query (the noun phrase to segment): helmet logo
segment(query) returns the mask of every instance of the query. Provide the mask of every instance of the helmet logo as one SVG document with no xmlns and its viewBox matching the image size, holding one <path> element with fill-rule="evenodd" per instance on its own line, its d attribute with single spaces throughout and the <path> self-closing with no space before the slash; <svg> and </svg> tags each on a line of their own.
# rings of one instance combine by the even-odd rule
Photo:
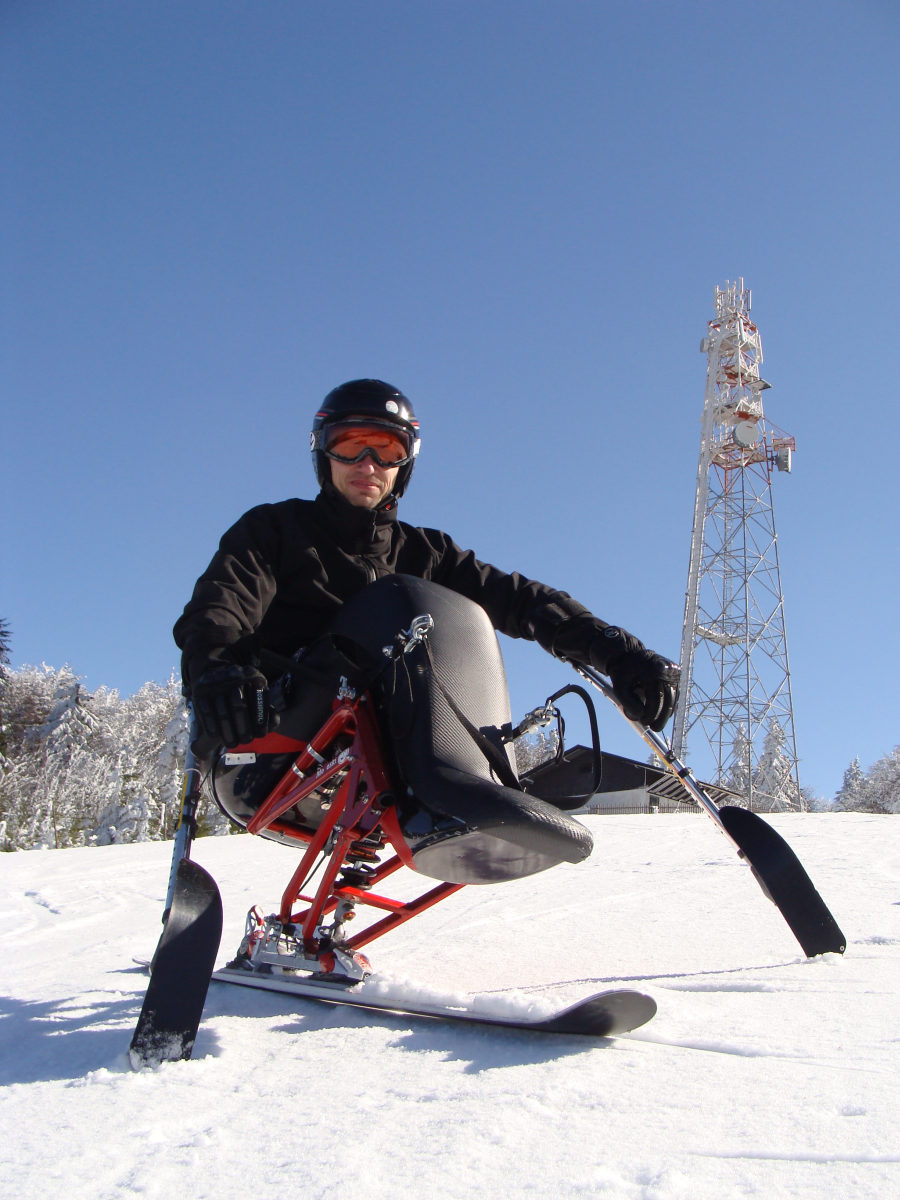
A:
<svg viewBox="0 0 900 1200">
<path fill-rule="evenodd" d="M 385 407 L 387 411 L 393 414 L 399 414 L 399 407 L 397 403 L 392 398 L 386 401 Z"/>
<path fill-rule="evenodd" d="M 313 450 L 316 448 L 316 444 L 317 440 L 315 430 L 309 434 L 310 445 L 310 449 Z"/>
</svg>

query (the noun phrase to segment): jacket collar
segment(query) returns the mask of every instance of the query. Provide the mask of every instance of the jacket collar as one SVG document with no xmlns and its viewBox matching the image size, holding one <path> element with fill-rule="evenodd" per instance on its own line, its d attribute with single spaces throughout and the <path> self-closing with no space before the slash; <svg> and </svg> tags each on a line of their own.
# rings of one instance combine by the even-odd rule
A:
<svg viewBox="0 0 900 1200">
<path fill-rule="evenodd" d="M 397 503 L 393 499 L 389 506 L 374 510 L 352 505 L 329 482 L 324 485 L 314 502 L 317 518 L 342 549 L 350 553 L 363 554 L 377 554 L 386 550 L 390 545 L 397 518 Z"/>
</svg>

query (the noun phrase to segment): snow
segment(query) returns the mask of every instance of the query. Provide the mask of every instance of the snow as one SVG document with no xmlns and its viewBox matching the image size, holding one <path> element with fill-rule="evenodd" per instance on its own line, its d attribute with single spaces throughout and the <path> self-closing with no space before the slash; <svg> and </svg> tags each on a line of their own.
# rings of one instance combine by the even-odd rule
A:
<svg viewBox="0 0 900 1200">
<path fill-rule="evenodd" d="M 671 1197 L 883 1197 L 900 1194 L 898 976 L 900 851 L 895 817 L 846 813 L 767 816 L 795 849 L 849 938 L 847 954 L 808 960 L 729 844 L 704 816 L 614 816 L 587 818 L 597 844 L 590 861 L 498 887 L 467 888 L 366 949 L 380 973 L 448 994 L 484 993 L 484 1002 L 570 1001 L 608 987 L 633 986 L 652 994 L 660 1007 L 655 1021 L 626 1037 L 595 1042 L 373 1014 L 213 983 L 192 1060 L 141 1073 L 130 1071 L 126 1051 L 147 981 L 131 956 L 150 956 L 158 934 L 171 845 L 154 843 L 4 855 L 0 861 L 0 989 L 5 997 L 0 1022 L 0 1194 L 27 1200 L 61 1192 L 70 1200 L 131 1196 L 203 1198 L 358 1195 L 368 1199 L 603 1196 L 666 1200 Z M 247 836 L 198 840 L 193 856 L 219 881 L 226 910 L 220 965 L 237 947 L 250 904 L 273 910 L 295 864 L 291 851 Z M 403 889 L 422 882 L 408 873 Z"/>
</svg>

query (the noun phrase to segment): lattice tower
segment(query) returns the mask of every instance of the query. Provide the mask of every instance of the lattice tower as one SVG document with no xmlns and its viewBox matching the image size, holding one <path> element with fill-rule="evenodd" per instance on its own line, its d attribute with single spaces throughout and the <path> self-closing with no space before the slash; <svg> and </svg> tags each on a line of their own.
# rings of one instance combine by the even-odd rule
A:
<svg viewBox="0 0 900 1200">
<path fill-rule="evenodd" d="M 741 792 L 752 809 L 769 810 L 801 807 L 786 631 L 772 493 L 773 472 L 790 472 L 795 441 L 766 420 L 761 396 L 770 385 L 759 375 L 763 356 L 759 330 L 750 318 L 751 296 L 742 279 L 715 290 L 715 315 L 700 346 L 707 356 L 707 372 L 681 655 L 683 686 L 675 716 L 674 750 L 687 758 L 689 736 L 695 751 L 700 743 L 711 753 L 712 764 L 697 763 L 701 770 L 713 771 L 714 782 Z"/>
</svg>

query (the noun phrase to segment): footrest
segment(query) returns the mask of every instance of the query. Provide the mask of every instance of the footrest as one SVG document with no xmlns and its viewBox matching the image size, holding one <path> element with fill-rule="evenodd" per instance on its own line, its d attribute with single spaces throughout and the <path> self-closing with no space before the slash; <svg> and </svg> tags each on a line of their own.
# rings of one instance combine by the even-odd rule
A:
<svg viewBox="0 0 900 1200">
<path fill-rule="evenodd" d="M 541 800 L 485 780 L 479 780 L 456 772 L 449 781 L 445 769 L 443 782 L 454 785 L 441 791 L 439 811 L 424 808 L 404 826 L 404 834 L 412 852 L 414 868 L 424 875 L 458 884 L 491 884 L 531 875 L 566 862 L 577 863 L 589 855 L 594 845 L 589 830 L 569 816 Z"/>
</svg>

